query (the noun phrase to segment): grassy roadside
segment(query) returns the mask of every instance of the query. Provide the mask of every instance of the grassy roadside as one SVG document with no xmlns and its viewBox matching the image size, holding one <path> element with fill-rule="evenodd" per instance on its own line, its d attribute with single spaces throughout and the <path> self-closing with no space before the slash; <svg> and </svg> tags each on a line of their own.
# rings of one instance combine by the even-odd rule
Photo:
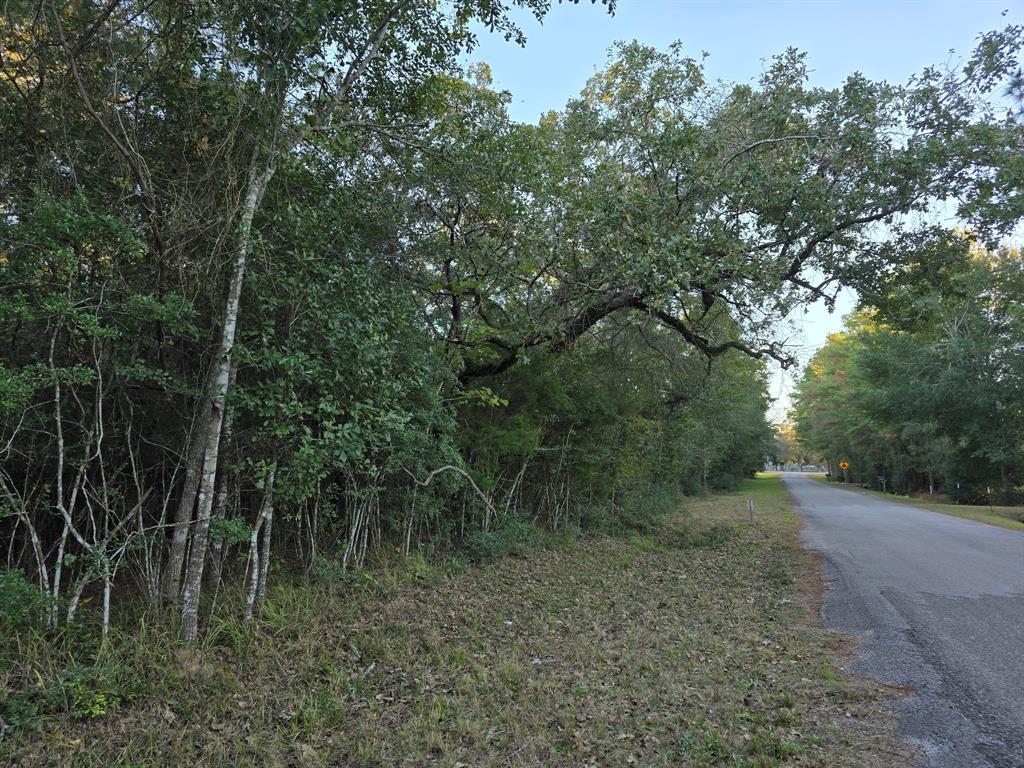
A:
<svg viewBox="0 0 1024 768">
<path fill-rule="evenodd" d="M 908 504 L 932 511 L 1001 527 L 1011 530 L 1024 531 L 1024 507 L 964 505 L 943 503 L 885 493 L 851 484 L 836 483 L 836 487 L 901 503 Z M 822 475 L 811 476 L 820 482 L 827 483 L 830 482 Z"/>
<path fill-rule="evenodd" d="M 797 522 L 780 479 L 767 477 L 747 482 L 740 492 L 692 500 L 644 536 L 582 539 L 465 569 L 438 569 L 420 560 L 402 569 L 363 576 L 359 588 L 275 588 L 259 629 L 226 624 L 210 628 L 203 647 L 183 653 L 150 625 L 145 641 L 116 636 L 97 665 L 115 663 L 136 676 L 122 706 L 95 720 L 52 714 L 0 742 L 0 758 L 15 765 L 148 766 L 192 765 L 339 766 L 758 766 L 890 766 L 909 763 L 909 754 L 892 736 L 892 717 L 880 704 L 893 690 L 839 672 L 849 644 L 822 629 L 813 608 L 820 591 L 815 563 L 797 547 Z M 746 523 L 747 498 L 755 500 L 755 524 Z"/>
</svg>

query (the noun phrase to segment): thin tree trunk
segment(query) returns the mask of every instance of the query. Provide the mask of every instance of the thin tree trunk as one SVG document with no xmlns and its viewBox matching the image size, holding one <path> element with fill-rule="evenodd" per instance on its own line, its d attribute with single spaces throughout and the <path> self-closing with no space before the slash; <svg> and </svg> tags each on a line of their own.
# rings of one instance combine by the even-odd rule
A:
<svg viewBox="0 0 1024 768">
<path fill-rule="evenodd" d="M 72 516 L 92 448 L 93 432 L 91 428 L 86 437 L 82 458 L 72 487 L 68 505 L 64 501 L 64 485 L 63 480 L 65 460 L 65 447 L 63 427 L 63 418 L 61 413 L 62 391 L 55 364 L 55 352 L 58 328 L 51 334 L 49 350 L 49 367 L 54 380 L 54 423 L 57 446 L 57 465 L 55 471 L 55 507 L 63 518 L 64 526 L 62 534 L 60 559 L 56 565 L 55 586 L 51 594 L 52 608 L 48 619 L 56 624 L 54 612 L 59 599 L 60 573 L 63 566 L 63 549 L 66 544 L 66 536 L 70 532 L 85 551 L 91 552 L 93 548 L 82 536 L 73 524 Z M 45 567 L 42 572 L 45 576 Z"/>
<path fill-rule="evenodd" d="M 162 588 L 162 595 L 167 601 L 176 602 L 179 597 L 181 574 L 185 559 L 188 541 L 188 534 L 192 521 L 198 489 L 200 484 L 204 453 L 207 443 L 205 432 L 209 419 L 201 412 L 197 417 L 192 441 L 189 446 L 186 461 L 186 472 L 180 501 L 176 512 L 171 542 L 165 567 Z M 205 408 L 205 400 L 199 407 Z"/>
<path fill-rule="evenodd" d="M 182 636 L 185 642 L 194 642 L 198 634 L 198 613 L 203 573 L 207 552 L 209 525 L 216 483 L 220 441 L 226 399 L 228 394 L 241 294 L 249 249 L 252 241 L 252 222 L 259 203 L 276 169 L 276 157 L 272 153 L 259 172 L 254 169 L 250 179 L 239 226 L 234 266 L 230 281 L 217 360 L 210 379 L 206 399 L 205 433 L 206 439 L 202 470 L 198 491 L 195 523 L 182 594 Z"/>
<path fill-rule="evenodd" d="M 102 637 L 105 641 L 109 633 L 110 617 L 110 605 L 111 597 L 112 577 L 108 568 L 104 575 L 103 600 Z"/>
<path fill-rule="evenodd" d="M 412 503 L 405 534 L 405 539 L 403 549 L 403 557 L 409 558 L 412 532 L 415 515 L 418 492 L 416 488 L 414 488 Z"/>
<path fill-rule="evenodd" d="M 73 622 L 84 590 L 90 580 L 88 572 L 84 572 L 80 578 L 69 604 L 66 616 L 66 621 L 69 625 Z"/>
<path fill-rule="evenodd" d="M 214 602 L 221 582 L 222 570 L 223 538 L 218 536 L 211 541 L 209 554 L 210 566 L 208 585 L 214 592 Z M 223 519 L 226 515 L 228 491 L 228 474 L 222 471 L 218 476 L 216 500 L 212 517 Z M 233 429 L 233 409 L 228 409 L 225 415 L 222 439 L 222 443 L 229 448 Z M 233 363 L 229 380 L 229 390 L 234 387 L 237 368 Z"/>
<path fill-rule="evenodd" d="M 250 570 L 249 587 L 243 621 L 248 624 L 252 620 L 258 584 L 259 572 L 259 534 L 263 521 L 263 511 L 262 506 L 250 536 Z"/>
<path fill-rule="evenodd" d="M 55 563 L 53 585 L 49 610 L 48 621 L 48 626 L 54 629 L 57 625 L 57 616 L 61 582 L 66 545 L 70 529 L 70 526 L 65 521 L 59 541 L 56 563 Z M 32 528 L 32 534 L 35 538 L 35 532 Z M 42 574 L 45 575 L 45 569 Z"/>
<path fill-rule="evenodd" d="M 276 170 L 278 154 L 285 152 L 299 139 L 297 135 L 280 147 L 276 124 L 267 137 L 267 156 L 262 166 L 254 159 L 238 229 L 234 266 L 230 280 L 217 359 L 208 382 L 204 408 L 205 442 L 200 480 L 196 496 L 195 522 L 182 593 L 182 635 L 185 642 L 193 642 L 198 634 L 198 608 L 208 541 L 209 523 L 215 490 L 220 439 L 226 398 L 228 394 L 235 334 L 248 253 L 252 240 L 252 221 L 266 189 Z M 327 120 L 347 97 L 351 88 L 378 54 L 388 29 L 406 1 L 400 0 L 391 6 L 361 52 L 350 63 L 343 76 L 339 75 L 338 86 L 327 106 L 318 116 L 310 130 L 323 129 Z M 275 97 L 278 116 L 284 105 L 286 82 L 277 79 Z"/>
<path fill-rule="evenodd" d="M 264 497 L 264 517 L 258 579 L 255 600 L 255 609 L 257 614 L 261 611 L 266 598 L 266 594 L 270 555 L 270 550 L 274 510 L 273 491 L 276 469 L 273 465 L 266 475 Z"/>
<path fill-rule="evenodd" d="M 307 570 L 315 563 L 317 556 L 316 546 L 318 533 L 318 512 L 321 493 L 319 481 L 317 487 L 317 494 L 313 500 L 311 508 L 309 512 L 309 533 L 310 537 L 309 544 L 309 557 L 307 566 Z"/>
<path fill-rule="evenodd" d="M 261 587 L 265 591 L 266 581 L 266 567 L 264 562 L 269 556 L 269 531 L 264 531 L 263 536 L 262 557 L 261 555 L 260 538 L 261 531 L 272 517 L 273 509 L 273 488 L 275 473 L 275 469 L 271 468 L 266 475 L 264 493 L 257 519 L 254 524 L 250 539 L 250 575 L 249 586 L 244 617 L 246 623 L 251 621 L 258 602 L 262 605 L 260 597 Z"/>
</svg>

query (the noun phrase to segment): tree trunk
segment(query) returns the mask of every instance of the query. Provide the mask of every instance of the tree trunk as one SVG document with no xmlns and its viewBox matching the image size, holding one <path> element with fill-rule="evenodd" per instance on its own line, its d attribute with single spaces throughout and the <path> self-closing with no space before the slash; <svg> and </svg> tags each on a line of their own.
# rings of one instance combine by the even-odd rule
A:
<svg viewBox="0 0 1024 768">
<path fill-rule="evenodd" d="M 259 513 L 253 527 L 250 540 L 250 580 L 244 616 L 243 620 L 248 623 L 252 620 L 260 587 L 261 579 L 265 589 L 266 571 L 262 566 L 259 539 L 260 533 L 268 517 L 272 512 L 272 496 L 274 477 L 273 468 L 266 477 L 264 496 Z M 269 545 L 265 544 L 263 549 L 269 557 Z"/>
<path fill-rule="evenodd" d="M 90 580 L 88 571 L 82 574 L 73 594 L 72 598 L 69 603 L 66 615 L 66 622 L 69 624 L 73 623 L 83 593 Z"/>
<path fill-rule="evenodd" d="M 175 517 L 173 532 L 162 584 L 162 595 L 167 601 L 176 602 L 179 597 L 181 574 L 188 542 L 188 534 L 192 521 L 196 498 L 199 487 L 203 462 L 203 456 L 207 443 L 205 431 L 210 418 L 201 412 L 197 417 L 192 440 L 186 458 L 186 471 L 182 494 Z M 206 406 L 204 400 L 199 408 Z"/>
<path fill-rule="evenodd" d="M 269 565 L 271 540 L 274 510 L 273 491 L 275 475 L 275 467 L 271 467 L 267 474 L 265 482 L 264 509 L 264 516 L 258 580 L 255 601 L 255 610 L 258 615 L 265 603 Z"/>
<path fill-rule="evenodd" d="M 209 524 L 215 490 L 220 440 L 226 399 L 230 386 L 232 358 L 239 306 L 248 253 L 252 240 L 252 222 L 267 187 L 276 170 L 278 156 L 293 146 L 300 137 L 296 134 L 282 146 L 278 133 L 279 123 L 276 118 L 274 125 L 265 137 L 266 156 L 259 162 L 264 149 L 258 149 L 251 169 L 237 233 L 234 267 L 230 279 L 218 354 L 209 378 L 200 423 L 205 435 L 201 472 L 196 497 L 195 521 L 182 593 L 182 637 L 187 642 L 194 642 L 198 633 L 198 608 L 208 544 Z M 387 30 L 402 7 L 403 1 L 399 0 L 389 10 L 369 40 L 365 49 L 350 64 L 343 76 L 339 75 L 338 86 L 327 106 L 316 118 L 314 129 L 320 128 L 346 98 L 351 88 L 378 54 Z M 273 88 L 276 113 L 279 118 L 284 106 L 287 83 L 281 78 L 267 84 Z"/>
<path fill-rule="evenodd" d="M 250 557 L 249 586 L 243 620 L 246 624 L 252 621 L 259 577 L 259 533 L 263 520 L 262 507 L 250 535 Z"/>
<path fill-rule="evenodd" d="M 112 576 L 107 569 L 104 574 L 103 595 L 102 633 L 104 642 L 107 638 L 109 633 L 110 619 L 110 606 L 111 598 Z"/>
<path fill-rule="evenodd" d="M 209 563 L 209 576 L 207 586 L 214 590 L 214 604 L 222 577 L 223 537 L 216 537 L 210 542 Z M 221 519 L 226 516 L 228 489 L 228 474 L 223 472 L 218 476 L 216 498 L 212 517 Z M 226 446 L 230 447 L 233 427 L 233 412 L 230 408 L 225 414 L 223 431 L 221 442 Z M 237 368 L 233 363 L 229 380 L 229 390 L 234 387 Z"/>
<path fill-rule="evenodd" d="M 70 529 L 69 524 L 65 522 L 60 537 L 54 571 L 53 585 L 48 612 L 48 627 L 53 628 L 57 627 L 57 616 L 65 550 Z M 34 528 L 29 528 L 38 554 L 38 541 Z M 40 578 L 44 579 L 46 574 L 45 567 L 41 567 Z"/>
<path fill-rule="evenodd" d="M 194 642 L 198 634 L 198 613 L 203 571 L 207 554 L 209 525 L 215 491 L 221 433 L 226 399 L 229 391 L 234 343 L 238 320 L 239 307 L 248 253 L 252 240 L 252 223 L 257 208 L 276 168 L 276 157 L 272 153 L 258 172 L 255 164 L 251 175 L 239 225 L 234 267 L 231 275 L 218 354 L 208 385 L 204 408 L 205 412 L 201 428 L 206 436 L 202 468 L 197 494 L 195 522 L 182 593 L 182 636 L 185 642 Z"/>
</svg>

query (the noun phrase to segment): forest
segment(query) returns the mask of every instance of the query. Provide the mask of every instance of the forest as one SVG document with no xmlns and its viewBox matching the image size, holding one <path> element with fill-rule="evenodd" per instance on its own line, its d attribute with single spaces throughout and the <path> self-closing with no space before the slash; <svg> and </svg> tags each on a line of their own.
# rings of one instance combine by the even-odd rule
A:
<svg viewBox="0 0 1024 768">
<path fill-rule="evenodd" d="M 875 294 L 866 296 L 862 309 L 847 319 L 847 331 L 834 336 L 809 362 L 797 389 L 793 416 L 801 448 L 826 458 L 836 478 L 843 473 L 835 466 L 843 459 L 850 464 L 845 479 L 892 492 L 941 494 L 958 503 L 1013 505 L 1024 499 L 1024 260 L 1016 247 L 984 250 L 964 236 L 952 236 L 945 244 L 910 255 L 901 271 Z"/>
<path fill-rule="evenodd" d="M 1021 257 L 1000 246 L 1024 213 L 1024 136 L 1018 96 L 1022 28 L 984 34 L 959 67 L 929 67 L 904 84 L 872 81 L 855 72 L 833 90 L 810 85 L 806 56 L 786 48 L 746 84 L 714 80 L 689 47 L 619 43 L 577 98 L 531 125 L 514 121 L 485 64 L 464 65 L 482 34 L 526 44 L 514 14 L 545 15 L 547 0 L 316 0 L 312 2 L 124 0 L 62 4 L 11 0 L 0 20 L 0 491 L 0 617 L 4 628 L 80 626 L 103 637 L 127 607 L 152 609 L 188 645 L 218 616 L 259 617 L 273 580 L 338 577 L 388 558 L 464 553 L 471 561 L 501 552 L 526 536 L 637 531 L 684 496 L 731 488 L 763 466 L 773 435 L 766 420 L 768 364 L 793 365 L 782 327 L 785 317 L 848 286 L 865 296 L 865 306 L 811 363 L 800 387 L 797 421 L 805 444 L 832 460 L 848 456 L 860 478 L 916 488 L 962 482 L 966 497 L 990 482 L 1009 498 L 1024 472 L 1024 368 Z"/>
</svg>

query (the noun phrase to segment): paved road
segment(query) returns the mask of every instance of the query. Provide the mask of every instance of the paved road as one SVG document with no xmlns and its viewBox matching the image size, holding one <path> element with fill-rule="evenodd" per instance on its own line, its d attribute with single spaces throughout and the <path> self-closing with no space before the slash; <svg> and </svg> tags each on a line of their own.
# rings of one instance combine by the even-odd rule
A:
<svg viewBox="0 0 1024 768">
<path fill-rule="evenodd" d="M 1005 530 L 838 488 L 800 475 L 783 476 L 805 522 L 804 543 L 825 556 L 825 579 L 831 585 L 821 612 L 827 627 L 861 638 L 853 670 L 892 683 L 913 686 L 918 695 L 895 703 L 901 735 L 924 752 L 921 768 L 1024 768 L 1024 533 Z"/>
</svg>

